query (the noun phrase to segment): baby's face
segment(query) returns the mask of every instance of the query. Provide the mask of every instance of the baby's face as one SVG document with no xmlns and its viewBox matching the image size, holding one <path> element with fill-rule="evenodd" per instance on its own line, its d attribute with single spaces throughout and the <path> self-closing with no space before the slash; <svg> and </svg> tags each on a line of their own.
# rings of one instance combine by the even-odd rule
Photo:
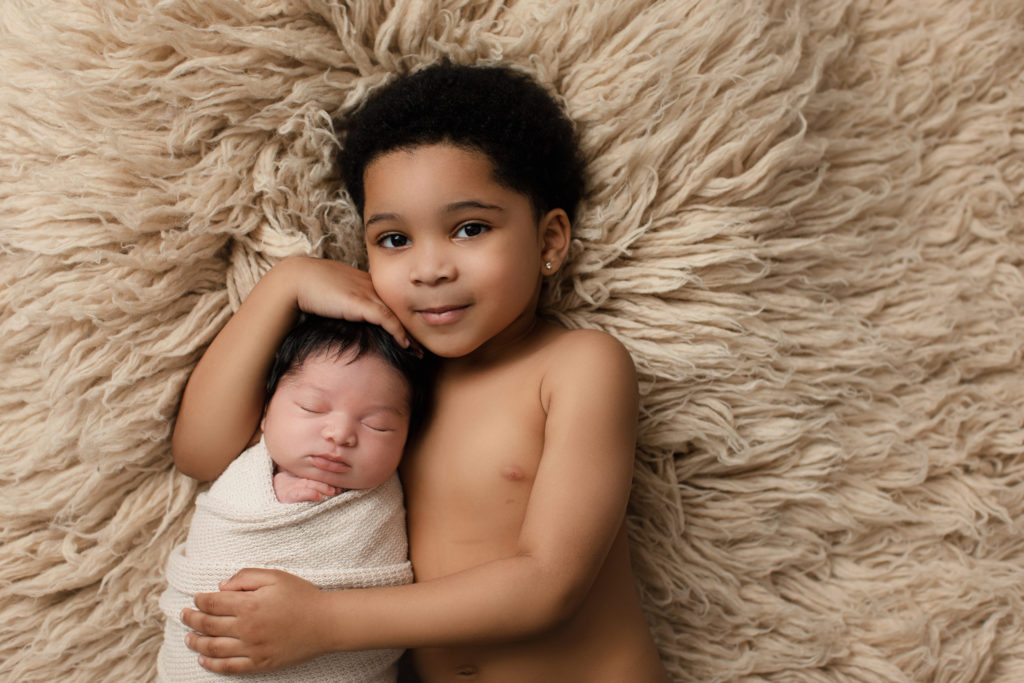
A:
<svg viewBox="0 0 1024 683">
<path fill-rule="evenodd" d="M 316 480 L 341 489 L 367 489 L 380 485 L 390 477 L 399 464 L 408 431 L 410 391 L 405 379 L 399 372 L 376 355 L 366 354 L 353 362 L 351 353 L 338 358 L 321 353 L 309 358 L 296 370 L 283 377 L 269 403 L 261 426 L 269 453 L 279 468 L 300 477 Z"/>
</svg>

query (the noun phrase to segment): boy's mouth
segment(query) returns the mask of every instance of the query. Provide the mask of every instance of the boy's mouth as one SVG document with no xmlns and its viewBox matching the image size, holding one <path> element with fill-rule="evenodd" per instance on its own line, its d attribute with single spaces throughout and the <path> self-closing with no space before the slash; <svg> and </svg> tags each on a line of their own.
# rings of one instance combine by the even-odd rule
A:
<svg viewBox="0 0 1024 683">
<path fill-rule="evenodd" d="M 423 320 L 430 325 L 442 325 L 452 323 L 460 319 L 469 307 L 469 305 L 461 305 L 459 306 L 446 306 L 418 309 L 416 311 Z"/>
</svg>

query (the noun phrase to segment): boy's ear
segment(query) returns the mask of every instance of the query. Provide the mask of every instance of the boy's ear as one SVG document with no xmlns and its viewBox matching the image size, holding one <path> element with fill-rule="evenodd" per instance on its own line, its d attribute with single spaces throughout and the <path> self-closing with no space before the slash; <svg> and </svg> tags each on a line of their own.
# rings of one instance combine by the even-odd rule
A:
<svg viewBox="0 0 1024 683">
<path fill-rule="evenodd" d="M 564 209 L 553 209 L 547 213 L 540 219 L 538 233 L 541 251 L 541 274 L 549 275 L 559 270 L 566 258 L 571 243 L 571 223 Z"/>
</svg>

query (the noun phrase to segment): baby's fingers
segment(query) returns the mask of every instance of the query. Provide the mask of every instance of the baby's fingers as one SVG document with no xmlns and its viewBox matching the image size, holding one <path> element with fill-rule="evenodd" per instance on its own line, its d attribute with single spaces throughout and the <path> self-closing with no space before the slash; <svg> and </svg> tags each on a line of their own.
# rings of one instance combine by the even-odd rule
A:
<svg viewBox="0 0 1024 683">
<path fill-rule="evenodd" d="M 309 486 L 313 489 L 313 493 L 316 494 L 315 500 L 319 500 L 322 497 L 331 497 L 335 495 L 339 492 L 339 489 L 323 482 L 315 481 L 310 481 Z"/>
<path fill-rule="evenodd" d="M 320 502 L 337 494 L 340 490 L 322 482 L 307 480 L 304 484 L 302 488 L 295 493 L 295 498 L 287 502 Z"/>
<path fill-rule="evenodd" d="M 336 488 L 322 481 L 311 479 L 301 479 L 302 484 L 305 489 L 318 493 L 332 495 L 338 490 Z"/>
</svg>

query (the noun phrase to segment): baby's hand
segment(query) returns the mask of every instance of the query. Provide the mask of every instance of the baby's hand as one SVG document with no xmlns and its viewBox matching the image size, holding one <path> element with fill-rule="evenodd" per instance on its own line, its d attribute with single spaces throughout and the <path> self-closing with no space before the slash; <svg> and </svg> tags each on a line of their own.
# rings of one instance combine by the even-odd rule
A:
<svg viewBox="0 0 1024 683">
<path fill-rule="evenodd" d="M 273 476 L 273 487 L 277 500 L 282 503 L 319 502 L 340 493 L 340 489 L 321 482 L 296 476 L 288 472 L 281 471 Z"/>
</svg>

